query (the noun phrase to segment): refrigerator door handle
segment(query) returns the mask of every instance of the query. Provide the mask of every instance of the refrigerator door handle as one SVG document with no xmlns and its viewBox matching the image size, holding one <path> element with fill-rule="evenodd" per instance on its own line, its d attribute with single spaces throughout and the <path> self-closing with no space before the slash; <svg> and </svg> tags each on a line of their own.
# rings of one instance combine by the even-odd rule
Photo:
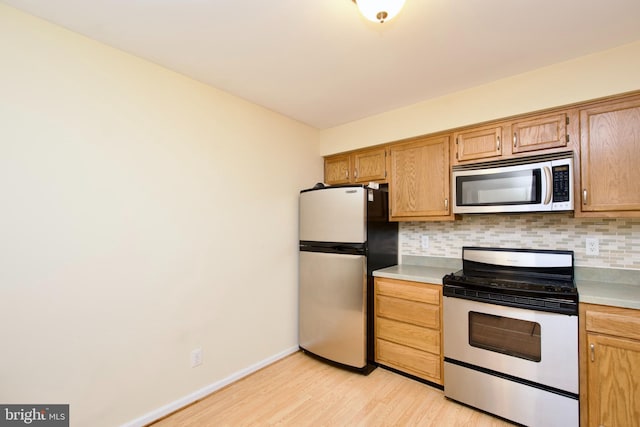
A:
<svg viewBox="0 0 640 427">
<path fill-rule="evenodd" d="M 367 247 L 366 243 L 340 243 L 332 242 L 334 243 L 322 242 L 300 242 L 300 251 L 307 252 L 312 252 L 333 253 L 340 254 L 363 255 L 367 254 Z"/>
</svg>

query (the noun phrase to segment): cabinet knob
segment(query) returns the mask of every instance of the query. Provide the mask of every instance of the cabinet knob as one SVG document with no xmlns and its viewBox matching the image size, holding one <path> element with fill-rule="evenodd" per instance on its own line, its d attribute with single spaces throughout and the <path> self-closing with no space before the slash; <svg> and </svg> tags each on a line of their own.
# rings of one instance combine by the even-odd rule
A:
<svg viewBox="0 0 640 427">
<path fill-rule="evenodd" d="M 583 189 L 583 204 L 587 205 L 587 189 Z"/>
<path fill-rule="evenodd" d="M 444 201 L 445 210 L 448 210 L 448 204 L 449 206 L 448 198 L 445 198 Z"/>
<path fill-rule="evenodd" d="M 595 360 L 595 344 L 591 343 L 589 347 L 590 349 L 590 358 L 593 363 Z"/>
<path fill-rule="evenodd" d="M 499 151 L 500 151 L 500 136 L 497 136 L 496 150 Z"/>
<path fill-rule="evenodd" d="M 356 168 L 354 171 L 354 178 L 357 178 L 358 176 L 358 172 Z"/>
<path fill-rule="evenodd" d="M 513 147 L 517 147 L 517 134 L 518 133 L 514 132 L 513 137 Z"/>
</svg>

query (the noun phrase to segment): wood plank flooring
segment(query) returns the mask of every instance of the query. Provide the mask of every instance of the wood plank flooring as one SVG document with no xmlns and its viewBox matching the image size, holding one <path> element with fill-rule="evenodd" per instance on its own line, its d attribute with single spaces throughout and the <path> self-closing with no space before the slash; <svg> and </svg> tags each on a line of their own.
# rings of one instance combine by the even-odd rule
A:
<svg viewBox="0 0 640 427">
<path fill-rule="evenodd" d="M 446 399 L 440 390 L 381 368 L 375 369 L 368 377 L 322 363 L 302 353 L 297 352 L 214 393 L 191 405 L 165 418 L 153 423 L 153 427 L 254 426 L 361 426 L 505 427 L 513 425 L 504 421 Z"/>
</svg>

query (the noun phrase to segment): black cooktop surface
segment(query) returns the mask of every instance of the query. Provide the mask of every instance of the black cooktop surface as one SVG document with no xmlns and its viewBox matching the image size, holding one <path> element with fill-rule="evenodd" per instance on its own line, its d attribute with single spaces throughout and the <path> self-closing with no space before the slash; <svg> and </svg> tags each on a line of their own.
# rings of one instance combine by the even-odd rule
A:
<svg viewBox="0 0 640 427">
<path fill-rule="evenodd" d="M 472 287 L 501 290 L 508 290 L 506 289 L 525 291 L 536 293 L 549 294 L 567 293 L 570 294 L 577 292 L 575 285 L 572 280 L 559 280 L 540 278 L 523 277 L 519 278 L 503 278 L 496 274 L 494 277 L 489 277 L 466 275 L 464 269 L 446 276 L 445 277 L 447 284 L 465 285 Z"/>
<path fill-rule="evenodd" d="M 543 251 L 464 247 L 463 252 L 463 270 L 446 275 L 443 279 L 443 295 L 503 305 L 568 314 L 577 314 L 578 293 L 574 282 L 573 267 L 573 253 L 569 251 Z"/>
</svg>

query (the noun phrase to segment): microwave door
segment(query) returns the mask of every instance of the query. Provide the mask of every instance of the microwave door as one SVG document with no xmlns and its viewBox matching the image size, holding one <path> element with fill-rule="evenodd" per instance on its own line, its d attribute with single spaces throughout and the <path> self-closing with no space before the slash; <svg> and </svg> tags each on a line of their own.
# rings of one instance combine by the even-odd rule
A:
<svg viewBox="0 0 640 427">
<path fill-rule="evenodd" d="M 454 213 L 518 212 L 552 210 L 552 187 L 551 170 L 541 163 L 533 165 L 523 165 L 467 171 L 454 172 L 454 191 L 456 203 Z"/>
</svg>

